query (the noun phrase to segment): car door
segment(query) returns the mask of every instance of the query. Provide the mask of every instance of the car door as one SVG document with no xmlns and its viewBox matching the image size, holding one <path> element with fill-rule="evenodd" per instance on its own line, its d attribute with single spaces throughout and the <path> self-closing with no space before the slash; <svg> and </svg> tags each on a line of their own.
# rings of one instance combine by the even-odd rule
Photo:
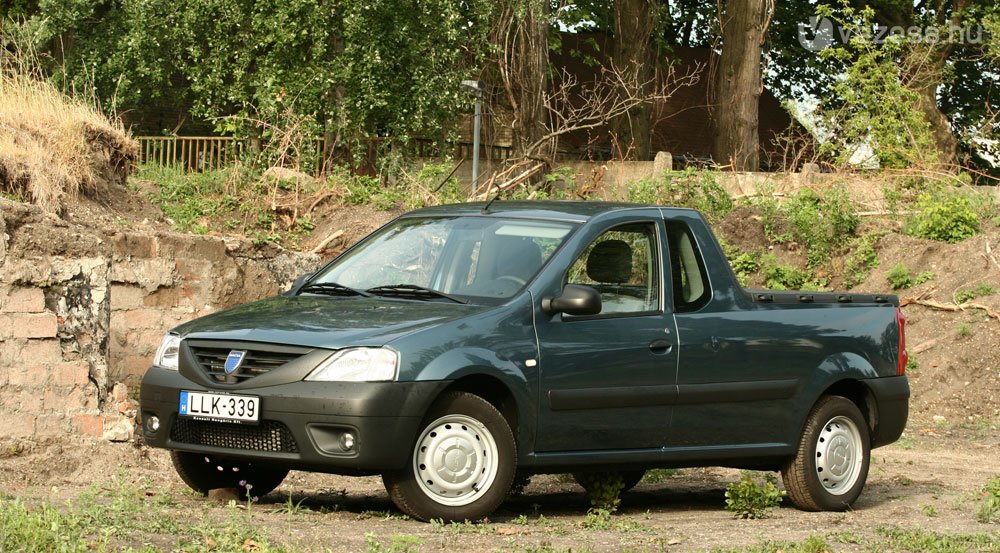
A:
<svg viewBox="0 0 1000 553">
<path fill-rule="evenodd" d="M 602 298 L 602 312 L 593 316 L 541 315 L 535 320 L 540 351 L 539 368 L 540 385 L 535 452 L 660 448 L 666 444 L 671 413 L 677 357 L 673 318 L 664 312 L 662 241 L 663 221 L 650 220 L 615 224 L 593 229 L 580 241 L 575 260 L 563 277 L 562 283 L 589 285 L 598 290 Z"/>
<path fill-rule="evenodd" d="M 773 446 L 787 441 L 790 427 L 800 423 L 791 417 L 791 399 L 800 382 L 802 362 L 816 348 L 812 340 L 778 340 L 774 338 L 790 333 L 783 325 L 754 311 L 738 308 L 733 295 L 717 292 L 723 284 L 711 280 L 702 248 L 708 243 L 700 240 L 685 221 L 675 220 L 666 223 L 674 311 L 680 348 L 684 351 L 677 373 L 677 403 L 673 412 L 669 448 L 683 448 Z"/>
</svg>

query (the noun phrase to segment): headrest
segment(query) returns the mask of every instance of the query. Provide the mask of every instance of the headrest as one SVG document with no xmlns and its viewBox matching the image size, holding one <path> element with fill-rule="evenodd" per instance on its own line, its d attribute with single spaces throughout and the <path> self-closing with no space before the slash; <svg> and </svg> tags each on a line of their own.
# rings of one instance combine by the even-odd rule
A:
<svg viewBox="0 0 1000 553">
<path fill-rule="evenodd" d="M 632 271 L 632 251 L 629 245 L 622 240 L 612 239 L 597 244 L 591 251 L 587 260 L 587 273 L 590 279 L 599 283 L 626 283 L 631 279 Z"/>
<path fill-rule="evenodd" d="M 529 238 L 512 236 L 497 236 L 499 254 L 497 258 L 496 271 L 498 276 L 506 275 L 515 276 L 523 280 L 530 280 L 541 266 L 543 261 L 541 251 L 537 244 Z"/>
</svg>

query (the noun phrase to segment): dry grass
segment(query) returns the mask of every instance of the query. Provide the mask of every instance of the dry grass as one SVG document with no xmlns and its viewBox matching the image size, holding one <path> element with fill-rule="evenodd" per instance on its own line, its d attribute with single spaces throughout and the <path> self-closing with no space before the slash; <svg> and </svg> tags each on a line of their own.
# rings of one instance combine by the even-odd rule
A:
<svg viewBox="0 0 1000 553">
<path fill-rule="evenodd" d="M 120 121 L 109 119 L 91 104 L 64 94 L 51 83 L 32 74 L 23 59 L 0 48 L 0 192 L 25 198 L 53 212 L 62 211 L 64 200 L 80 193 L 93 194 L 115 183 L 123 183 L 138 152 L 138 145 L 124 128 Z"/>
</svg>

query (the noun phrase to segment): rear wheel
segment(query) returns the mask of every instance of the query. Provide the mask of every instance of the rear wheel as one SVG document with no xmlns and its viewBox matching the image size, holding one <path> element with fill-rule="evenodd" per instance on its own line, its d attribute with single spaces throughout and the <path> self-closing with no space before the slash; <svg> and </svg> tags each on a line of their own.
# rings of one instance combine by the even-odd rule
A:
<svg viewBox="0 0 1000 553">
<path fill-rule="evenodd" d="M 512 431 L 501 413 L 487 401 L 470 393 L 450 392 L 443 395 L 430 410 L 414 445 L 407 468 L 382 475 L 390 499 L 404 512 L 419 520 L 442 519 L 448 521 L 479 520 L 491 514 L 506 497 L 514 479 L 516 464 L 516 447 Z"/>
<path fill-rule="evenodd" d="M 218 457 L 210 455 L 176 451 L 171 451 L 171 459 L 177 473 L 188 486 L 199 493 L 207 494 L 210 489 L 227 488 L 238 488 L 242 498 L 262 497 L 279 486 L 287 474 L 288 470 L 258 465 L 252 462 Z"/>
<path fill-rule="evenodd" d="M 782 470 L 782 478 L 789 497 L 798 508 L 810 511 L 832 511 L 845 510 L 858 498 L 865 484 L 869 468 L 871 443 L 867 424 L 858 407 L 848 399 L 838 396 L 829 396 L 821 399 L 810 413 L 801 437 L 797 454 Z"/>
</svg>

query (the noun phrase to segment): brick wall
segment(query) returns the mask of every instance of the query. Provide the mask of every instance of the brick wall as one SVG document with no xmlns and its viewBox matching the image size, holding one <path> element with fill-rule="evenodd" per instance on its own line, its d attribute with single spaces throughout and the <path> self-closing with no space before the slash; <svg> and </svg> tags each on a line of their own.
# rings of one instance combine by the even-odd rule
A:
<svg viewBox="0 0 1000 553">
<path fill-rule="evenodd" d="M 317 267 L 319 257 L 276 250 L 258 250 L 247 241 L 164 233 L 112 233 L 82 241 L 99 246 L 82 248 L 81 257 L 66 255 L 73 244 L 60 244 L 61 238 L 75 239 L 71 232 L 58 232 L 53 240 L 39 239 L 49 230 L 29 208 L 21 206 L 17 218 L 5 209 L 17 204 L 0 200 L 0 264 L 0 422 L 0 439 L 53 439 L 80 435 L 119 441 L 133 437 L 137 386 L 165 332 L 177 324 L 222 308 L 270 296 L 287 286 L 297 275 Z M 93 235 L 94 230 L 70 229 Z"/>
</svg>

